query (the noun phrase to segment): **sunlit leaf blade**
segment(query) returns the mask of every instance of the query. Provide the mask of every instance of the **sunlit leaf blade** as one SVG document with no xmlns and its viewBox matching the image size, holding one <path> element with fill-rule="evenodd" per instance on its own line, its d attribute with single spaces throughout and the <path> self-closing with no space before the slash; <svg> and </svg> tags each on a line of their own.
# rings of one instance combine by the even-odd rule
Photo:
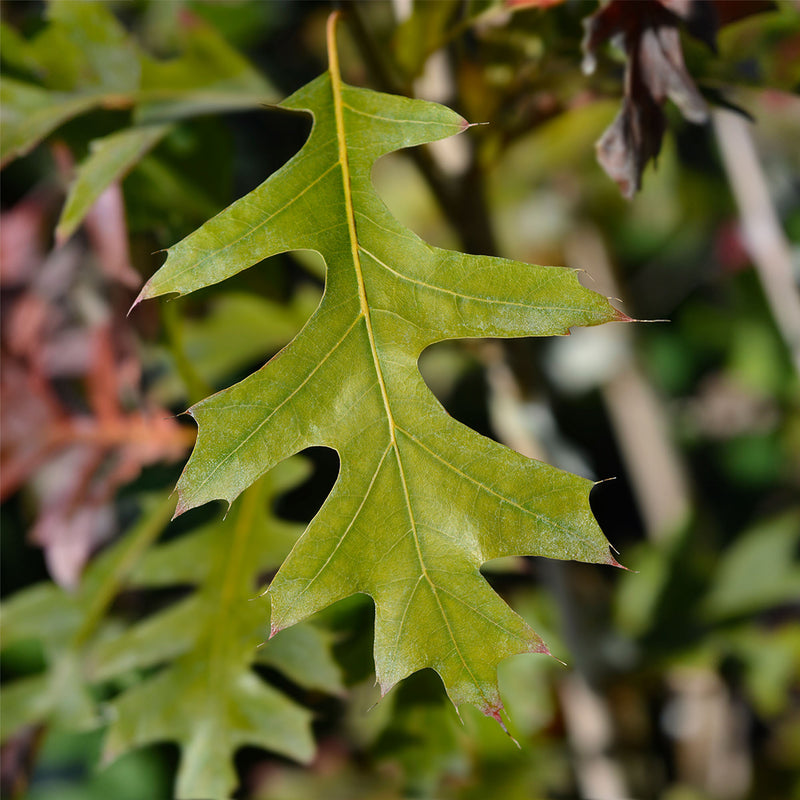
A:
<svg viewBox="0 0 800 800">
<path fill-rule="evenodd" d="M 101 194 L 110 184 L 119 179 L 162 139 L 170 129 L 170 125 L 147 125 L 123 130 L 93 142 L 90 154 L 79 166 L 76 177 L 70 188 L 56 231 L 56 240 L 62 242 L 72 235 Z"/>
<path fill-rule="evenodd" d="M 294 249 L 317 249 L 327 262 L 326 289 L 319 307 L 296 338 L 261 370 L 190 409 L 199 426 L 199 440 L 178 485 L 178 513 L 219 497 L 230 502 L 254 480 L 290 455 L 312 445 L 334 448 L 341 458 L 340 474 L 331 494 L 270 585 L 273 633 L 356 591 L 370 594 L 376 605 L 375 660 L 383 692 L 415 670 L 431 666 L 441 675 L 454 704 L 470 702 L 499 719 L 496 665 L 509 654 L 546 649 L 537 635 L 499 599 L 479 573 L 480 563 L 503 555 L 524 554 L 615 564 L 588 505 L 589 482 L 523 457 L 471 431 L 448 416 L 429 391 L 416 367 L 420 352 L 431 343 L 450 338 L 565 335 L 571 326 L 597 324 L 623 318 L 603 297 L 581 287 L 573 271 L 445 251 L 428 245 L 392 218 L 369 182 L 372 165 L 381 154 L 459 133 L 468 126 L 460 116 L 442 106 L 343 85 L 331 45 L 331 69 L 280 104 L 285 108 L 311 112 L 315 124 L 304 148 L 267 181 L 169 250 L 167 261 L 143 289 L 139 299 L 194 290 L 222 280 L 274 254 Z"/>
<path fill-rule="evenodd" d="M 115 714 L 105 746 L 108 760 L 134 747 L 163 740 L 178 742 L 182 749 L 176 798 L 229 798 L 237 783 L 232 757 L 241 746 L 258 746 L 300 761 L 308 761 L 315 751 L 310 729 L 310 713 L 264 681 L 252 669 L 267 634 L 268 598 L 258 597 L 263 576 L 281 562 L 303 528 L 272 518 L 269 507 L 275 493 L 294 484 L 308 472 L 303 463 L 292 459 L 250 489 L 224 521 L 208 525 L 149 552 L 131 578 L 134 587 L 192 585 L 197 589 L 184 599 L 95 648 L 91 661 L 97 679 L 166 663 L 158 674 L 134 686 L 114 701 Z M 298 683 L 318 689 L 340 691 L 342 687 L 324 634 L 309 628 L 288 645 L 282 661 L 279 648 L 274 659 L 260 658 L 276 668 L 306 661 L 306 671 Z"/>
</svg>

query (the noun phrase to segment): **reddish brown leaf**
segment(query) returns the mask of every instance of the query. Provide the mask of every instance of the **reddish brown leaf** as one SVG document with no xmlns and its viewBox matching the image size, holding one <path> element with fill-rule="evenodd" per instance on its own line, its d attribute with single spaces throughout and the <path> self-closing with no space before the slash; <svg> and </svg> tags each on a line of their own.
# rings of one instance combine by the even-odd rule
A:
<svg viewBox="0 0 800 800">
<path fill-rule="evenodd" d="M 61 585 L 72 588 L 77 584 L 83 567 L 96 546 L 111 536 L 115 526 L 114 512 L 104 489 L 93 477 L 100 474 L 102 455 L 97 449 L 83 445 L 74 445 L 61 450 L 40 467 L 35 474 L 32 487 L 40 505 L 40 512 L 30 532 L 29 539 L 43 548 L 48 569 L 54 580 Z"/>
<path fill-rule="evenodd" d="M 4 299 L 2 371 L 0 375 L 0 492 L 4 498 L 26 485 L 36 504 L 36 515 L 30 531 L 30 539 L 43 547 L 51 575 L 62 585 L 74 586 L 90 553 L 115 531 L 114 499 L 118 489 L 133 480 L 147 464 L 181 459 L 194 439 L 194 431 L 180 426 L 167 410 L 149 408 L 140 393 L 141 364 L 123 311 L 130 299 L 122 296 L 118 310 L 111 307 L 105 286 L 112 281 L 132 285 L 139 282 L 127 261 L 127 236 L 118 189 L 93 210 L 93 221 L 86 227 L 96 255 L 95 259 L 78 238 L 44 256 L 40 245 L 41 219 L 27 204 L 12 222 L 18 226 L 17 245 L 26 258 L 10 270 L 16 292 Z M 62 396 L 55 388 L 69 385 L 69 392 Z"/>
<path fill-rule="evenodd" d="M 640 187 L 641 176 L 647 163 L 658 155 L 665 126 L 664 116 L 657 105 L 644 99 L 636 104 L 626 96 L 620 111 L 612 124 L 606 130 L 596 144 L 597 159 L 606 172 L 618 185 L 623 196 L 630 199 Z"/>
<path fill-rule="evenodd" d="M 102 270 L 107 277 L 117 281 L 131 289 L 138 289 L 143 281 L 131 265 L 128 246 L 128 236 L 122 192 L 119 183 L 114 183 L 103 192 L 85 218 L 84 223 L 93 249 L 97 256 Z"/>
<path fill-rule="evenodd" d="M 23 285 L 30 280 L 34 271 L 40 262 L 45 250 L 45 231 L 48 213 L 52 204 L 45 193 L 35 191 L 0 216 L 0 229 L 3 233 L 0 237 L 0 285 L 6 288 Z"/>
<path fill-rule="evenodd" d="M 55 428 L 58 424 L 61 412 L 58 402 L 46 383 L 36 378 L 31 371 L 27 371 L 14 359 L 5 354 L 0 365 L 0 427 L 2 434 L 0 438 L 0 499 L 4 499 L 18 489 L 32 474 L 49 452 L 50 442 L 44 432 Z"/>
<path fill-rule="evenodd" d="M 662 106 L 667 98 L 677 105 L 686 119 L 694 123 L 706 122 L 709 109 L 685 67 L 678 26 L 682 22 L 694 34 L 713 46 L 716 23 L 712 6 L 700 0 L 641 0 L 635 3 L 612 0 L 585 21 L 584 69 L 593 70 L 596 49 L 612 37 L 620 37 L 628 57 L 625 76 L 625 94 L 621 111 L 597 143 L 598 160 L 605 170 L 618 184 L 623 195 L 630 198 L 640 187 L 642 173 L 647 163 L 658 155 L 666 124 Z"/>
<path fill-rule="evenodd" d="M 729 24 L 751 15 L 773 10 L 777 8 L 776 3 L 771 0 L 713 0 L 712 4 L 715 10 L 719 27 Z"/>
</svg>

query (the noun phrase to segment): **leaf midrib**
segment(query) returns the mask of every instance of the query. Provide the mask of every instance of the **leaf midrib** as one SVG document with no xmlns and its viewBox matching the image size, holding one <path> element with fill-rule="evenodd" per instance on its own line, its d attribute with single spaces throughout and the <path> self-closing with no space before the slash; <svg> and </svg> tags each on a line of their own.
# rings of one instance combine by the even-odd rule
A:
<svg viewBox="0 0 800 800">
<path fill-rule="evenodd" d="M 489 702 L 480 686 L 480 682 L 465 659 L 437 591 L 437 587 L 429 575 L 422 553 L 417 527 L 396 435 L 396 427 L 377 350 L 360 258 L 360 248 L 357 235 L 344 121 L 342 85 L 335 39 L 335 25 L 338 14 L 334 13 L 329 19 L 328 34 L 329 68 L 334 106 L 338 149 L 341 168 L 351 254 L 357 281 L 361 314 L 364 318 L 374 365 L 388 422 L 391 446 L 394 450 L 421 573 L 420 578 L 424 577 L 429 586 L 454 647 L 461 662 L 481 695 Z M 404 613 L 404 619 L 410 605 L 411 599 Z"/>
<path fill-rule="evenodd" d="M 344 118 L 343 90 L 335 39 L 335 27 L 336 15 L 331 15 L 328 31 L 329 40 L 328 45 L 330 61 L 329 68 L 334 106 L 338 153 L 341 169 L 351 255 L 356 275 L 361 313 L 364 318 L 374 366 L 388 423 L 391 447 L 394 450 L 421 570 L 435 594 L 435 589 L 428 575 L 422 554 L 414 515 L 396 437 L 396 426 L 377 349 L 360 257 L 360 249 L 356 227 Z"/>
<path fill-rule="evenodd" d="M 208 665 L 205 696 L 207 712 L 212 719 L 222 717 L 227 699 L 227 693 L 220 691 L 220 687 L 230 685 L 226 675 L 229 671 L 230 663 L 226 657 L 236 648 L 231 648 L 232 632 L 236 628 L 229 621 L 239 617 L 235 604 L 241 600 L 242 578 L 246 571 L 246 555 L 253 530 L 255 516 L 258 509 L 259 495 L 257 489 L 252 488 L 245 495 L 233 531 L 232 539 L 222 571 L 222 577 L 214 621 L 211 626 L 211 636 L 208 645 Z"/>
</svg>

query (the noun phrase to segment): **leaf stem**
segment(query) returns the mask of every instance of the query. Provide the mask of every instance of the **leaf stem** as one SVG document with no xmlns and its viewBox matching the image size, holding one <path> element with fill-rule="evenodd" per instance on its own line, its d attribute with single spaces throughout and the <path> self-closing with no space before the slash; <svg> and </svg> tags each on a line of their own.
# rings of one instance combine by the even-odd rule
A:
<svg viewBox="0 0 800 800">
<path fill-rule="evenodd" d="M 93 565 L 95 570 L 103 572 L 103 576 L 93 588 L 89 579 L 84 585 L 84 591 L 91 591 L 93 596 L 88 606 L 81 625 L 73 637 L 72 646 L 77 650 L 85 644 L 102 619 L 125 579 L 146 549 L 156 540 L 170 519 L 175 502 L 171 495 L 158 503 L 148 506 L 142 517 L 126 537 L 107 556 L 112 563 L 106 570 L 102 570 L 102 556 L 100 562 Z"/>
<path fill-rule="evenodd" d="M 178 373 L 184 384 L 190 404 L 194 404 L 211 394 L 213 389 L 198 373 L 185 350 L 182 326 L 183 323 L 177 303 L 163 303 L 162 308 L 162 317 L 170 347 Z"/>
</svg>

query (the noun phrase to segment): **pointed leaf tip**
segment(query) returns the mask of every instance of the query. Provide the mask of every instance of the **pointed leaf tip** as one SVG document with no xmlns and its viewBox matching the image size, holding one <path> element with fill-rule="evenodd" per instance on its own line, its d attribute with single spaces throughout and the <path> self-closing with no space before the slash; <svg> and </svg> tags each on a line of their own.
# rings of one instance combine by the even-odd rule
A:
<svg viewBox="0 0 800 800">
<path fill-rule="evenodd" d="M 540 654 L 544 655 L 551 656 L 552 654 L 547 645 L 540 639 L 530 646 L 528 652 L 532 654 Z"/>
<path fill-rule="evenodd" d="M 493 718 L 499 725 L 503 731 L 520 750 L 521 748 L 520 744 L 518 741 L 510 732 L 502 717 L 501 713 L 504 709 L 502 702 L 498 702 L 497 704 L 491 703 L 481 708 L 482 713 L 486 716 Z"/>
<path fill-rule="evenodd" d="M 629 569 L 617 561 L 614 556 L 609 553 L 606 563 L 607 565 L 615 567 L 622 569 L 626 571 L 630 571 Z"/>
<path fill-rule="evenodd" d="M 190 506 L 186 503 L 184 499 L 179 493 L 179 499 L 174 512 L 170 520 L 173 521 L 184 513 L 189 510 Z"/>
<path fill-rule="evenodd" d="M 500 712 L 504 709 L 502 702 L 495 703 L 489 703 L 480 709 L 485 716 L 492 717 L 500 724 L 504 731 L 508 732 Z"/>
<path fill-rule="evenodd" d="M 559 658 L 554 655 L 554 654 L 550 653 L 550 656 L 563 667 L 568 667 L 568 663 Z"/>
<path fill-rule="evenodd" d="M 144 284 L 136 298 L 128 310 L 128 316 L 133 311 L 136 306 L 145 300 L 152 299 L 155 295 L 150 293 L 150 290 L 152 279 Z"/>
<path fill-rule="evenodd" d="M 634 322 L 638 321 L 628 315 L 624 312 L 618 309 L 614 308 L 614 319 L 611 321 L 622 322 Z"/>
<path fill-rule="evenodd" d="M 126 314 L 126 317 L 130 317 L 131 314 L 138 304 L 144 299 L 141 291 L 140 293 L 130 306 Z"/>
<path fill-rule="evenodd" d="M 388 682 L 379 679 L 376 681 L 380 689 L 380 698 L 381 700 L 393 689 L 397 682 Z"/>
</svg>

